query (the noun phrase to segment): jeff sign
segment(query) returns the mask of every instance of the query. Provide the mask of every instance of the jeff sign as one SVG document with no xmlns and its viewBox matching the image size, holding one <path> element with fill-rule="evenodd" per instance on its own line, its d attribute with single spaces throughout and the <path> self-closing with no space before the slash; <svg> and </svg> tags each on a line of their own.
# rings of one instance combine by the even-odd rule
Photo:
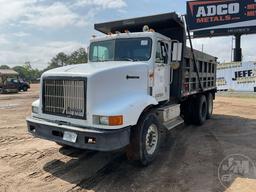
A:
<svg viewBox="0 0 256 192">
<path fill-rule="evenodd" d="M 256 33 L 256 0 L 200 0 L 196 1 L 191 1 L 187 2 L 187 23 L 189 26 L 190 30 L 194 32 L 194 36 L 197 37 L 222 36 L 238 34 L 245 34 Z"/>
</svg>

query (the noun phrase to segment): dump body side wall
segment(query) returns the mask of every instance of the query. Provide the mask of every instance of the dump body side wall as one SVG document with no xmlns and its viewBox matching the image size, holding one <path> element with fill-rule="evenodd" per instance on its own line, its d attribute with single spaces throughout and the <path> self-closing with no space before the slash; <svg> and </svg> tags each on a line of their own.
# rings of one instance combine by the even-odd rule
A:
<svg viewBox="0 0 256 192">
<path fill-rule="evenodd" d="M 194 64 L 191 48 L 185 47 L 183 51 L 183 58 L 180 63 L 180 67 L 176 70 L 174 70 L 173 78 L 173 82 L 171 86 L 171 91 L 170 95 L 172 100 L 182 100 L 187 97 L 202 92 L 199 81 Z M 216 73 L 217 61 L 216 63 L 217 58 L 197 50 L 194 50 L 195 58 L 196 58 L 197 68 L 199 73 L 199 77 L 204 91 L 211 91 L 216 92 Z"/>
<path fill-rule="evenodd" d="M 215 91 L 216 89 L 216 78 L 217 58 L 197 50 L 194 50 L 194 52 L 196 60 L 197 68 L 200 80 L 198 78 L 195 65 L 194 66 L 193 56 L 190 48 L 186 47 L 184 57 L 182 72 L 182 77 L 183 75 L 182 82 L 183 86 L 182 89 L 183 97 L 189 95 L 198 93 L 202 91 L 200 87 L 200 82 L 201 81 L 201 84 L 204 91 L 211 91 L 211 90 Z"/>
</svg>

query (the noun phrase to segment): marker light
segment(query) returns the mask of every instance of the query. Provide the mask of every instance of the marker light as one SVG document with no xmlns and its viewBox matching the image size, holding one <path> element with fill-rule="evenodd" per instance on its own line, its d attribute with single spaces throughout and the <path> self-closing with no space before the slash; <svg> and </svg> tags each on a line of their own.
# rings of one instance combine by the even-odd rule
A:
<svg viewBox="0 0 256 192">
<path fill-rule="evenodd" d="M 148 25 L 144 25 L 143 28 L 143 32 L 148 32 L 150 30 Z"/>
</svg>

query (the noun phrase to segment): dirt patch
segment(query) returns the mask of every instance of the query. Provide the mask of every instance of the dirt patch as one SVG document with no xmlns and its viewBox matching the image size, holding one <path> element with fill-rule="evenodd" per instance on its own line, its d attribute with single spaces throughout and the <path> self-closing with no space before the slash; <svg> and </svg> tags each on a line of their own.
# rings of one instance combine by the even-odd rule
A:
<svg viewBox="0 0 256 192">
<path fill-rule="evenodd" d="M 215 103 L 214 114 L 213 118 L 200 127 L 192 126 L 184 126 L 169 133 L 157 159 L 152 165 L 143 168 L 126 160 L 123 152 L 104 153 L 67 148 L 61 147 L 52 142 L 34 138 L 27 133 L 25 118 L 31 113 L 31 103 L 38 97 L 39 91 L 39 85 L 32 85 L 32 89 L 28 92 L 21 93 L 13 95 L 0 95 L 0 191 L 95 191 L 99 192 L 112 191 L 116 192 L 125 191 L 159 191 L 182 192 L 202 192 L 237 191 L 237 186 L 248 185 L 253 186 L 253 189 L 247 191 L 255 191 L 256 180 L 253 178 L 248 179 L 238 178 L 226 189 L 220 183 L 218 177 L 218 168 L 221 161 L 227 156 L 231 154 L 242 154 L 248 156 L 255 162 L 256 156 L 255 150 L 256 146 L 256 103 L 255 99 L 242 97 L 226 97 L 217 96 Z"/>
</svg>

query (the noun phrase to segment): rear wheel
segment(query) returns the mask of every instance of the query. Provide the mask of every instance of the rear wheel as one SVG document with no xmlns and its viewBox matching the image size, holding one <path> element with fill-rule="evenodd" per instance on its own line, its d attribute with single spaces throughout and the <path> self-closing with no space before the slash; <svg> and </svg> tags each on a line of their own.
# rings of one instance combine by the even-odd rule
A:
<svg viewBox="0 0 256 192">
<path fill-rule="evenodd" d="M 213 97 L 212 93 L 209 93 L 207 96 L 207 114 L 206 118 L 209 119 L 212 117 L 213 109 Z"/>
<path fill-rule="evenodd" d="M 207 114 L 207 103 L 205 95 L 198 95 L 196 99 L 195 97 L 194 108 L 193 120 L 196 125 L 201 125 L 205 122 Z"/>
<path fill-rule="evenodd" d="M 193 99 L 190 99 L 186 101 L 181 104 L 181 113 L 184 120 L 187 125 L 191 124 L 192 122 L 193 124 L 193 112 L 194 108 L 193 103 Z"/>
<path fill-rule="evenodd" d="M 136 160 L 140 162 L 141 164 L 145 166 L 151 163 L 156 157 L 160 147 L 161 127 L 160 123 L 157 116 L 154 112 L 149 112 L 142 116 L 139 121 L 137 125 L 138 126 L 133 127 L 131 135 L 131 143 L 128 149 L 127 154 L 128 158 L 132 160 Z"/>
</svg>

